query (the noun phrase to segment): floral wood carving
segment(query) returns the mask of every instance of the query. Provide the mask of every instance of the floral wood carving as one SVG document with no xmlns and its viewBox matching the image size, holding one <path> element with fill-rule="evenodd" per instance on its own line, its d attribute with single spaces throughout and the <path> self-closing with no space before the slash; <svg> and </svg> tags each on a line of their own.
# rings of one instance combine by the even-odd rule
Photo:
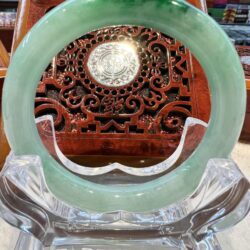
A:
<svg viewBox="0 0 250 250">
<path fill-rule="evenodd" d="M 196 104 L 196 96 L 192 63 L 192 58 L 189 52 L 181 43 L 166 35 L 144 27 L 120 26 L 118 27 L 111 27 L 88 33 L 70 44 L 55 57 L 44 73 L 37 90 L 35 112 L 37 116 L 52 114 L 54 118 L 58 142 L 63 152 L 67 154 L 105 154 L 167 156 L 173 152 L 178 144 L 186 118 L 190 116 L 199 117 Z M 121 58 L 119 45 L 131 47 L 134 53 L 126 51 Z"/>
</svg>

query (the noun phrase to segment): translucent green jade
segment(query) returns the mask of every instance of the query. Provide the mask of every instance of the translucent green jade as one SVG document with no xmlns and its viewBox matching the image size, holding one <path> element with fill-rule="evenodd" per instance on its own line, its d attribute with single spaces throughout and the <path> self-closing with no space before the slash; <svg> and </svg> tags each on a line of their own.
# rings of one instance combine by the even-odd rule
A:
<svg viewBox="0 0 250 250">
<path fill-rule="evenodd" d="M 205 14 L 183 1 L 173 0 L 70 0 L 59 6 L 50 12 L 29 32 L 15 53 L 8 71 L 8 76 L 5 82 L 3 96 L 3 110 L 5 129 L 9 142 L 15 154 L 20 155 L 39 155 L 43 161 L 44 172 L 50 191 L 60 199 L 76 207 L 87 210 L 102 212 L 121 210 L 136 212 L 144 212 L 158 209 L 180 200 L 192 193 L 199 183 L 205 167 L 210 158 L 228 157 L 238 138 L 242 126 L 245 110 L 245 83 L 242 68 L 235 49 L 225 34 L 214 21 Z M 171 173 L 149 182 L 132 186 L 105 186 L 84 180 L 68 171 L 51 157 L 43 145 L 36 129 L 34 118 L 34 100 L 36 88 L 41 75 L 53 56 L 69 43 L 83 34 L 104 27 L 113 25 L 141 25 L 156 29 L 177 39 L 187 46 L 198 59 L 202 65 L 208 78 L 212 97 L 212 114 L 206 134 L 202 142 L 190 158 Z"/>
</svg>

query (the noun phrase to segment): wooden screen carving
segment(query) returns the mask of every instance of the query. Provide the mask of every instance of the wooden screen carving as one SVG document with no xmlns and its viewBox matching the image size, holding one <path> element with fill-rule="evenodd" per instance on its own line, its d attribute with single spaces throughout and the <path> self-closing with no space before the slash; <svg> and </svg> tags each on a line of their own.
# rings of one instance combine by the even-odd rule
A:
<svg viewBox="0 0 250 250">
<path fill-rule="evenodd" d="M 198 64 L 189 52 L 181 43 L 166 35 L 145 27 L 122 26 L 107 28 L 92 32 L 85 35 L 70 44 L 55 57 L 44 73 L 38 86 L 35 104 L 35 110 L 36 116 L 50 114 L 54 115 L 55 127 L 59 146 L 65 154 L 94 154 L 129 155 L 168 156 L 177 148 L 186 118 L 192 116 L 208 121 L 208 112 L 203 113 L 197 108 L 201 99 L 199 92 L 205 90 L 203 101 L 207 105 L 206 109 L 210 110 L 207 85 L 204 75 L 201 69 L 196 72 L 192 68 Z M 134 73 L 136 65 L 125 69 L 117 62 L 113 63 L 107 62 L 108 68 L 107 74 L 102 80 L 109 84 L 98 81 L 93 75 L 88 64 L 91 55 L 96 48 L 103 44 L 115 45 L 117 43 L 123 43 L 133 47 L 138 57 L 139 68 L 132 80 L 120 85 L 122 81 L 128 80 L 128 74 Z M 115 83 L 111 81 L 108 74 L 112 71 L 112 67 L 124 74 L 117 76 Z M 45 129 L 43 136 L 48 135 Z M 199 73 L 200 79 L 196 81 Z M 104 60 L 101 55 L 99 60 Z M 201 79 L 203 87 L 199 83 Z"/>
</svg>

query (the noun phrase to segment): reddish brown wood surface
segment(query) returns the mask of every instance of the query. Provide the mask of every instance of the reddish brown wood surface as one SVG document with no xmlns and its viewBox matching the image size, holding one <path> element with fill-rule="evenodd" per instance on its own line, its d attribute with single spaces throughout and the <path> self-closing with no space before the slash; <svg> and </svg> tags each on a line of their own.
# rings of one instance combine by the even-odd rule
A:
<svg viewBox="0 0 250 250">
<path fill-rule="evenodd" d="M 208 122 L 210 111 L 210 98 L 206 79 L 199 64 L 179 42 L 158 32 L 140 27 L 124 27 L 123 29 L 103 30 L 86 35 L 76 41 L 63 50 L 54 60 L 43 76 L 37 92 L 36 105 L 36 116 L 51 114 L 55 117 L 55 127 L 59 146 L 65 154 L 76 155 L 104 155 L 108 154 L 112 155 L 157 156 L 168 156 L 174 151 L 179 143 L 186 117 L 193 116 Z M 82 58 L 86 58 L 94 47 L 105 42 L 116 41 L 122 36 L 137 42 L 144 40 L 140 45 L 147 56 L 143 59 L 141 51 L 140 58 L 142 65 L 146 70 L 141 70 L 140 75 L 129 84 L 116 90 L 107 88 L 92 79 L 85 67 L 77 66 L 87 64 Z M 38 1 L 32 0 L 30 6 L 27 23 L 28 29 L 32 27 L 44 14 L 60 1 Z M 45 129 L 43 135 L 44 140 L 48 134 Z M 116 33 L 116 39 L 113 38 Z M 167 59 L 165 54 L 169 55 Z M 156 49 L 155 53 L 152 48 Z"/>
<path fill-rule="evenodd" d="M 0 39 L 4 45 L 8 52 L 12 51 L 11 50 L 12 42 L 13 32 L 14 34 L 14 29 L 12 28 L 6 28 L 0 27 Z"/>
</svg>

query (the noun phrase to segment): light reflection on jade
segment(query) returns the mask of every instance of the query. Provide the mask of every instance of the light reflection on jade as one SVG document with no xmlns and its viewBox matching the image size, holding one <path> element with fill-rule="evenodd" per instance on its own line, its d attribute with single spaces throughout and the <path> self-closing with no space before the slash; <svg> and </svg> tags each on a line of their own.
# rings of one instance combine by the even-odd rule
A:
<svg viewBox="0 0 250 250">
<path fill-rule="evenodd" d="M 137 52 L 131 43 L 119 42 L 110 42 L 99 45 L 95 48 L 90 55 L 87 62 L 88 69 L 93 78 L 98 82 L 106 86 L 117 87 L 125 85 L 131 82 L 136 76 L 138 72 L 140 65 L 139 59 L 137 55 Z"/>
</svg>

